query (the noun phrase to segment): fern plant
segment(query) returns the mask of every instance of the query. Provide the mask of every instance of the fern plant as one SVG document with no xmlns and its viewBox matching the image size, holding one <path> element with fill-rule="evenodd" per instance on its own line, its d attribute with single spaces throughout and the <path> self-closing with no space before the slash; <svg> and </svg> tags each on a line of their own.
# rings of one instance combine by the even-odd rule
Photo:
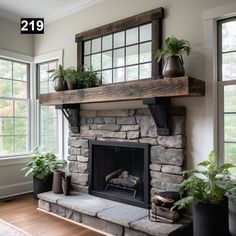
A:
<svg viewBox="0 0 236 236">
<path fill-rule="evenodd" d="M 189 54 L 191 49 L 190 45 L 188 41 L 183 39 L 177 39 L 176 37 L 172 36 L 170 37 L 168 37 L 165 41 L 165 47 L 163 50 L 159 49 L 156 52 L 156 57 L 158 61 L 158 62 L 165 56 L 179 56 L 182 61 L 182 55 L 186 53 L 188 56 Z"/>
<path fill-rule="evenodd" d="M 53 79 L 51 80 L 54 80 L 58 78 L 60 78 L 64 80 L 66 75 L 66 71 L 62 65 L 59 65 L 58 69 L 56 69 L 52 75 L 49 77 Z"/>
<path fill-rule="evenodd" d="M 197 169 L 192 170 L 188 171 L 184 171 L 183 173 L 187 178 L 181 183 L 179 188 L 181 195 L 186 194 L 188 195 L 175 203 L 172 209 L 177 208 L 180 210 L 191 204 L 196 200 L 200 200 L 206 203 L 218 203 L 224 200 L 224 196 L 228 190 L 236 186 L 236 182 L 231 178 L 230 174 L 229 169 L 235 167 L 234 165 L 226 163 L 218 167 L 217 164 L 217 153 L 213 150 L 209 155 L 209 160 L 199 163 Z"/>
</svg>

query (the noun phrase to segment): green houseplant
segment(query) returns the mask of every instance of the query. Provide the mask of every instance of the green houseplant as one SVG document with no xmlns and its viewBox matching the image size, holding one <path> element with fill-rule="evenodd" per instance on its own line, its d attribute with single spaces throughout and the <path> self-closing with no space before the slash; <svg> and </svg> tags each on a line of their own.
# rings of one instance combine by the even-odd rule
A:
<svg viewBox="0 0 236 236">
<path fill-rule="evenodd" d="M 226 194 L 229 200 L 229 230 L 231 236 L 235 236 L 236 234 L 236 223 L 235 225 L 236 219 L 236 187 L 235 187 L 231 189 L 226 193 L 228 194 Z"/>
<path fill-rule="evenodd" d="M 66 73 L 66 71 L 62 65 L 59 65 L 58 69 L 56 69 L 52 75 L 50 77 L 54 82 L 54 90 L 57 91 L 62 91 L 67 90 L 67 87 L 65 79 Z"/>
<path fill-rule="evenodd" d="M 167 58 L 162 71 L 164 77 L 167 78 L 182 76 L 186 73 L 185 72 L 183 65 L 183 60 L 182 55 L 185 54 L 189 55 L 191 49 L 190 45 L 188 41 L 183 39 L 177 39 L 176 37 L 172 36 L 168 37 L 165 41 L 165 48 L 161 50 L 162 49 L 158 49 L 156 52 L 156 57 L 159 63 L 164 56 L 168 57 Z"/>
<path fill-rule="evenodd" d="M 79 78 L 79 73 L 72 67 L 68 67 L 70 68 L 65 69 L 65 79 L 67 86 L 68 89 L 71 90 L 76 89 L 81 87 L 79 81 L 80 81 Z"/>
<path fill-rule="evenodd" d="M 191 204 L 193 205 L 193 224 L 194 236 L 228 235 L 228 205 L 225 196 L 226 192 L 234 186 L 236 182 L 231 179 L 229 169 L 235 167 L 234 165 L 226 163 L 218 167 L 217 164 L 217 153 L 213 150 L 209 155 L 209 160 L 199 163 L 197 168 L 193 170 L 182 172 L 187 177 L 180 185 L 180 194 L 187 194 L 187 196 L 176 202 L 173 208 L 178 207 L 176 208 L 181 209 Z"/>
<path fill-rule="evenodd" d="M 52 190 L 52 182 L 53 172 L 58 170 L 58 169 L 63 167 L 65 165 L 66 161 L 62 160 L 57 160 L 55 155 L 54 154 L 50 152 L 42 153 L 39 151 L 39 147 L 34 148 L 34 154 L 31 159 L 22 170 L 27 170 L 25 176 L 33 176 L 33 181 L 34 197 L 36 198 L 38 193 L 39 193 Z"/>
</svg>

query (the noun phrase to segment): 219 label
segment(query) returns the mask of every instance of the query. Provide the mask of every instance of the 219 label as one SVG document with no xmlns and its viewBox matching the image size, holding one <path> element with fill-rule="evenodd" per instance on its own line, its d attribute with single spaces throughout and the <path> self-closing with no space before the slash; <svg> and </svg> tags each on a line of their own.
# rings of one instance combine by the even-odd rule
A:
<svg viewBox="0 0 236 236">
<path fill-rule="evenodd" d="M 44 32 L 44 18 L 21 18 L 21 34 L 43 34 Z"/>
</svg>

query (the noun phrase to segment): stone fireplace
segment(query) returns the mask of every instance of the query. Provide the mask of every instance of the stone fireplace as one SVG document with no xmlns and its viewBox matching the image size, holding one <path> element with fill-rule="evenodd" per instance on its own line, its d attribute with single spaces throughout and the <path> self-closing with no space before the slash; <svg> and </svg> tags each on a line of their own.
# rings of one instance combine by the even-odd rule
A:
<svg viewBox="0 0 236 236">
<path fill-rule="evenodd" d="M 90 111 L 88 110 L 80 112 L 80 133 L 70 133 L 68 144 L 69 144 L 68 156 L 69 166 L 69 171 L 72 177 L 72 185 L 74 190 L 134 205 L 140 206 L 145 208 L 148 206 L 150 193 L 162 191 L 177 191 L 179 185 L 183 179 L 181 173 L 184 162 L 185 132 L 185 120 L 186 112 L 184 107 L 173 107 L 171 110 L 171 136 L 158 136 L 155 123 L 148 109 L 95 110 Z M 136 194 L 132 193 L 132 189 L 128 189 L 111 186 L 107 186 L 110 175 L 117 171 L 119 172 L 115 177 L 117 183 L 117 178 L 123 173 L 137 179 Z"/>
</svg>

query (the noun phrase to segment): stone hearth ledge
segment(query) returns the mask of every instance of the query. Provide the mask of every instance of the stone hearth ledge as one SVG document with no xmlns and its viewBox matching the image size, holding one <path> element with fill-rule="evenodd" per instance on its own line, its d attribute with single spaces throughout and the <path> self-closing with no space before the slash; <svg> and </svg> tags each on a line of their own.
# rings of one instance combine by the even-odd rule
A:
<svg viewBox="0 0 236 236">
<path fill-rule="evenodd" d="M 55 194 L 52 192 L 46 192 L 38 195 L 39 200 L 38 205 L 39 208 L 56 214 L 61 216 L 106 232 L 112 235 L 123 236 L 179 236 L 185 235 L 184 232 L 189 224 L 189 221 L 183 222 L 182 223 L 168 224 L 152 222 L 148 219 L 148 210 L 134 206 L 116 202 L 82 193 L 74 192 L 69 196 L 65 196 L 62 194 Z"/>
</svg>

